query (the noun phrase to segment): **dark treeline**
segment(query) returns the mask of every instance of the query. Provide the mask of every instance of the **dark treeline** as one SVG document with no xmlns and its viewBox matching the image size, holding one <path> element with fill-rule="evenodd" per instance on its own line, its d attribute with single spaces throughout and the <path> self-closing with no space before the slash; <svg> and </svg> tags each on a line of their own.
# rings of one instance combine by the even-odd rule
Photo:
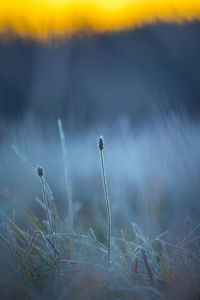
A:
<svg viewBox="0 0 200 300">
<path fill-rule="evenodd" d="M 67 116 L 78 119 L 81 124 L 90 124 L 94 121 L 112 119 L 124 114 L 135 120 L 150 116 L 158 109 L 181 111 L 183 108 L 192 117 L 198 117 L 200 112 L 200 78 L 199 74 L 200 66 L 200 23 L 191 23 L 180 26 L 161 24 L 126 32 L 81 38 L 76 37 L 64 42 L 53 42 L 51 46 L 37 43 L 32 41 L 22 41 L 18 39 L 7 43 L 0 41 L 0 109 L 1 119 L 9 119 L 21 118 L 26 112 L 30 112 L 40 120 Z"/>
</svg>

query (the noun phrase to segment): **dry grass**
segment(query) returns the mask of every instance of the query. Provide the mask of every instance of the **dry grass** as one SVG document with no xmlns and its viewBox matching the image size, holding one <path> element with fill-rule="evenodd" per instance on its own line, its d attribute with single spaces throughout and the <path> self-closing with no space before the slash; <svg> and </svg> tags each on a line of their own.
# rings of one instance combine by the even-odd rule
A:
<svg viewBox="0 0 200 300">
<path fill-rule="evenodd" d="M 148 238 L 136 224 L 132 222 L 132 230 L 123 231 L 117 236 L 111 236 L 111 216 L 105 172 L 104 164 L 101 165 L 102 169 L 108 221 L 108 230 L 103 233 L 109 237 L 107 245 L 99 241 L 96 234 L 92 228 L 85 231 L 77 227 L 73 227 L 73 219 L 76 215 L 72 216 L 69 214 L 67 219 L 63 220 L 60 216 L 51 190 L 44 175 L 43 169 L 35 169 L 26 157 L 15 147 L 14 149 L 20 158 L 38 178 L 41 183 L 43 201 L 37 199 L 38 214 L 24 206 L 20 206 L 21 214 L 28 217 L 29 228 L 17 224 L 15 216 L 9 217 L 1 211 L 0 216 L 0 244 L 1 278 L 5 277 L 0 284 L 0 291 L 3 299 L 62 299 L 139 299 L 143 300 L 166 299 L 199 299 L 200 291 L 200 248 L 199 244 L 200 234 L 200 223 L 191 228 L 187 221 L 188 231 L 186 235 L 184 229 L 175 240 L 172 232 L 165 232 L 154 238 Z M 1 197 L 16 202 L 13 196 L 1 189 Z M 61 142 L 64 143 L 64 134 L 60 123 Z M 66 152 L 63 154 L 65 168 L 67 164 Z M 69 205 L 72 214 L 72 198 L 70 198 Z M 45 211 L 46 215 L 41 216 L 40 210 Z M 66 176 L 67 183 L 71 180 Z M 99 149 L 101 155 L 103 149 Z M 120 232 L 120 228 L 114 229 Z M 68 170 L 64 171 L 67 175 Z"/>
</svg>

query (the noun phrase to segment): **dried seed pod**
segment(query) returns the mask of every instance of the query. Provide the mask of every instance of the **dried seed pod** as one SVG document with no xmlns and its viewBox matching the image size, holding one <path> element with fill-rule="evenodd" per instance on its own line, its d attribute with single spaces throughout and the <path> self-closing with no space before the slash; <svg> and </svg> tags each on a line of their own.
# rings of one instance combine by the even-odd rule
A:
<svg viewBox="0 0 200 300">
<path fill-rule="evenodd" d="M 98 144 L 100 152 L 101 151 L 104 149 L 104 140 L 102 136 L 100 136 L 99 139 Z"/>
<path fill-rule="evenodd" d="M 38 166 L 37 169 L 37 173 L 39 177 L 42 177 L 44 175 L 44 171 L 42 167 Z"/>
</svg>

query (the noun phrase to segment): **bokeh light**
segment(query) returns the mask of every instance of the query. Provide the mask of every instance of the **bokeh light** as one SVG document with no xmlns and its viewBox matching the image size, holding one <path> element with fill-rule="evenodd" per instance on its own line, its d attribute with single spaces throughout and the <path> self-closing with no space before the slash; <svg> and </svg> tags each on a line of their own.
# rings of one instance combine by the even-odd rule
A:
<svg viewBox="0 0 200 300">
<path fill-rule="evenodd" d="M 0 0 L 0 33 L 4 36 L 9 33 L 13 33 L 22 36 L 42 40 L 47 40 L 53 37 L 65 37 L 77 33 L 101 33 L 109 31 L 116 31 L 123 30 L 140 26 L 144 24 L 150 24 L 158 21 L 165 22 L 172 22 L 181 23 L 185 21 L 190 21 L 200 19 L 200 2 L 196 0 L 189 1 L 185 0 L 120 0 L 116 1 L 110 0 L 45 0 L 12 0 L 4 1 Z"/>
</svg>

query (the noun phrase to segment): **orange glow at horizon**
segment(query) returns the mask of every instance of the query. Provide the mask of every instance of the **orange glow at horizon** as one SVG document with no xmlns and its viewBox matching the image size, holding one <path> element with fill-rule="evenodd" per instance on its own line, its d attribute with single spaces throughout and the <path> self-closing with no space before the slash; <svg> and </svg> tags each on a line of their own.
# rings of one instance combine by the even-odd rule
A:
<svg viewBox="0 0 200 300">
<path fill-rule="evenodd" d="M 200 0 L 109 0 L 0 0 L 0 34 L 4 35 L 12 32 L 22 37 L 27 37 L 42 40 L 47 40 L 54 36 L 59 38 L 81 32 L 92 33 L 102 33 L 112 31 L 119 31 L 157 22 L 157 21 L 182 23 L 186 21 L 200 20 Z"/>
</svg>

